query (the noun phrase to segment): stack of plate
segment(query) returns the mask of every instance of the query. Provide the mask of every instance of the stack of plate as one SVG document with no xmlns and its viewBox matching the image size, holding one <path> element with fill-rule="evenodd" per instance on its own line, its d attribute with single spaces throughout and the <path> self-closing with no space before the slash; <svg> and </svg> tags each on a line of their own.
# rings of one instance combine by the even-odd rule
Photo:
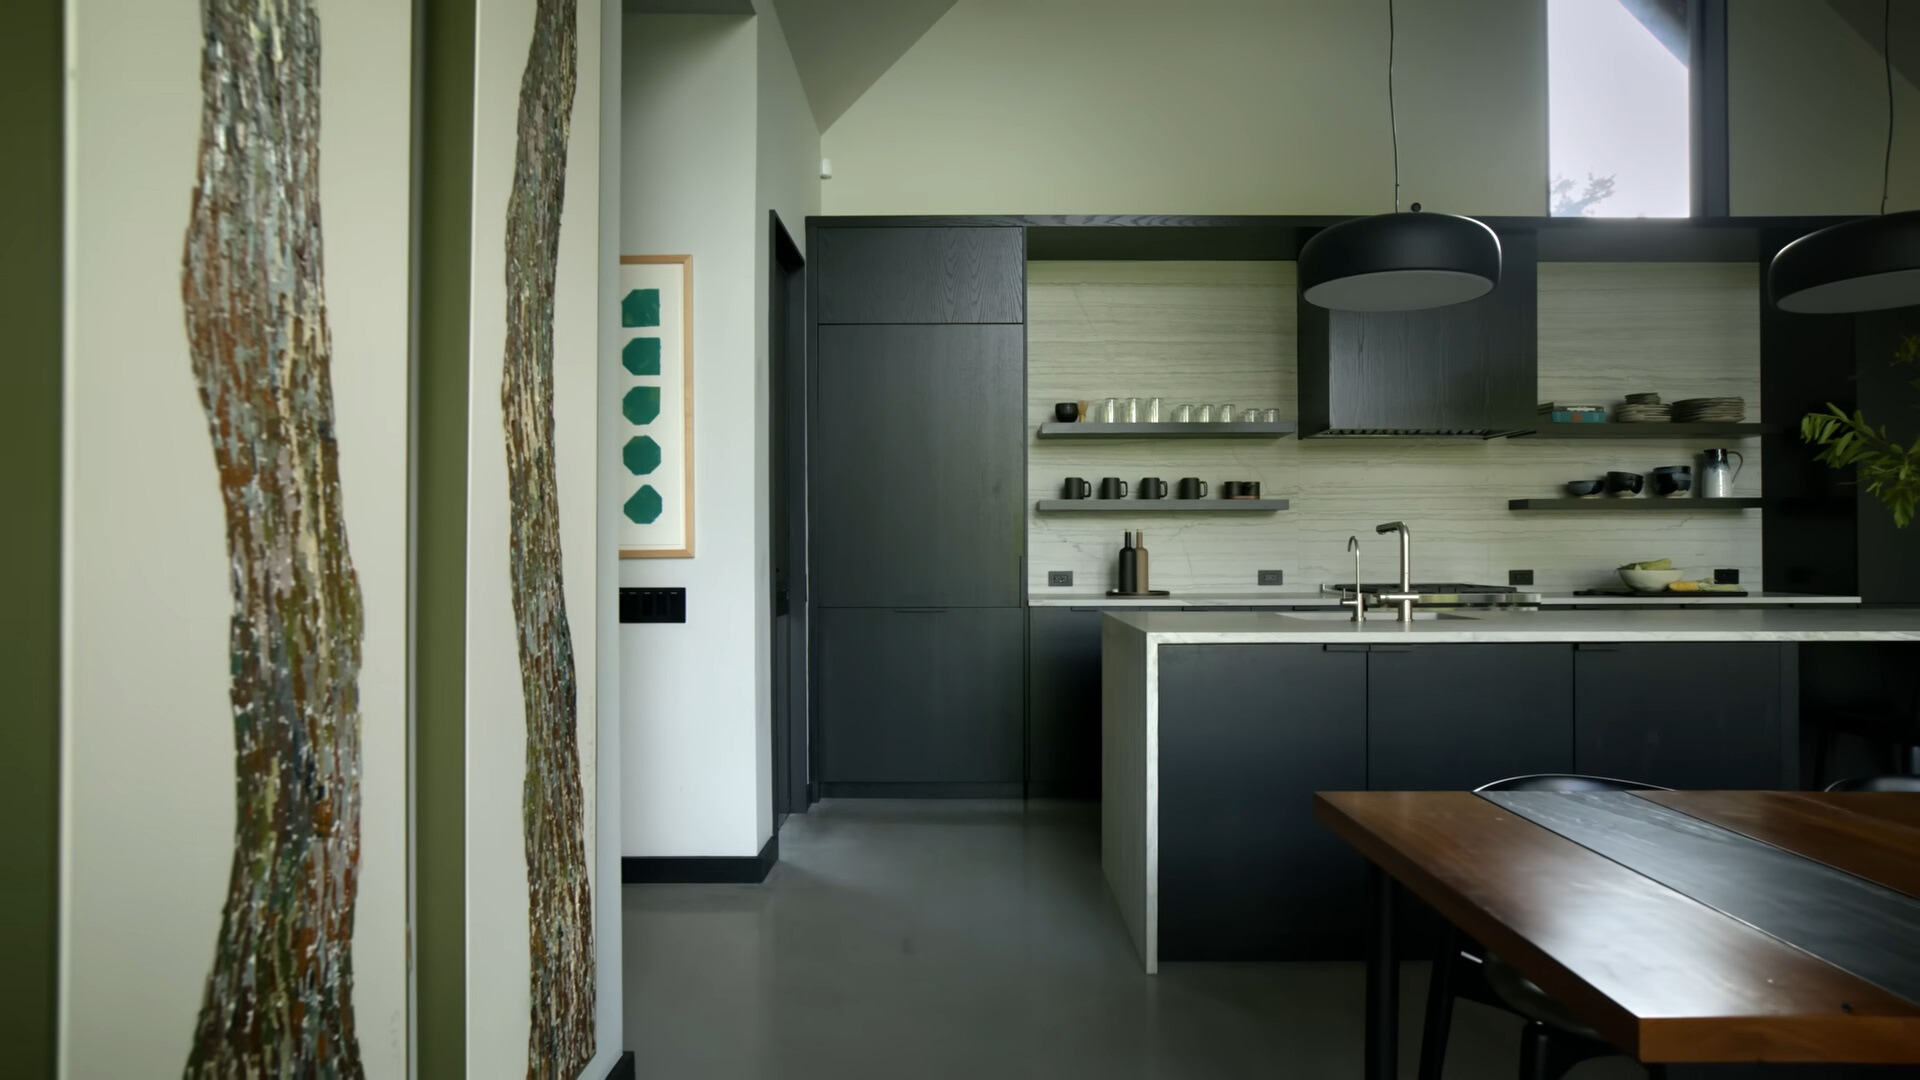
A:
<svg viewBox="0 0 1920 1080">
<path fill-rule="evenodd" d="M 1746 405 L 1743 397 L 1712 397 L 1682 400 L 1673 404 L 1672 420 L 1676 422 L 1714 422 L 1735 423 L 1744 421 L 1746 417 Z"/>
<path fill-rule="evenodd" d="M 1672 418 L 1673 406 L 1658 403 L 1630 402 L 1616 407 L 1614 416 L 1616 421 L 1626 423 L 1660 423 L 1669 422 Z"/>
<path fill-rule="evenodd" d="M 1661 395 L 1656 392 L 1625 394 L 1625 401 L 1631 405 L 1656 405 L 1661 404 Z"/>
</svg>

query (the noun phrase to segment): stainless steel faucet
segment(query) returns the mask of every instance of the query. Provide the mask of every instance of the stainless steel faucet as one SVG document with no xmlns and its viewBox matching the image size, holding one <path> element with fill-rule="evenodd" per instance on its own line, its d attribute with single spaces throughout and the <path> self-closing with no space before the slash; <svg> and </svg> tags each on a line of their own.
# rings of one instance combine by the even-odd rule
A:
<svg viewBox="0 0 1920 1080">
<path fill-rule="evenodd" d="M 1400 534 L 1400 562 L 1399 586 L 1397 592 L 1381 594 L 1379 600 L 1399 606 L 1398 621 L 1405 623 L 1413 621 L 1413 605 L 1420 597 L 1412 591 L 1410 579 L 1410 531 L 1404 522 L 1396 521 L 1377 525 L 1376 532 L 1381 534 L 1396 531 Z"/>
<path fill-rule="evenodd" d="M 1363 578 L 1361 569 L 1360 548 L 1357 536 L 1350 536 L 1347 549 L 1354 557 L 1354 594 L 1352 599 L 1339 601 L 1342 606 L 1350 605 L 1354 607 L 1353 621 L 1357 623 L 1366 621 L 1366 596 L 1362 587 Z"/>
</svg>

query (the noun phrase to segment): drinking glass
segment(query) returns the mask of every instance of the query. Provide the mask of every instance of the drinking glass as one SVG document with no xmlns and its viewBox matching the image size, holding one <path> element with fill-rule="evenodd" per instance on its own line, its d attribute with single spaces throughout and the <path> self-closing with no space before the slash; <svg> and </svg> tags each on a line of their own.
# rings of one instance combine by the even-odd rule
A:
<svg viewBox="0 0 1920 1080">
<path fill-rule="evenodd" d="M 1140 421 L 1142 409 L 1142 398 L 1133 397 L 1120 400 L 1120 422 L 1129 423 L 1136 423 Z"/>
<path fill-rule="evenodd" d="M 1140 418 L 1142 422 L 1151 423 L 1162 423 L 1163 400 L 1159 397 L 1144 398 L 1145 404 Z"/>
<path fill-rule="evenodd" d="M 1095 422 L 1103 423 L 1115 423 L 1119 407 L 1118 399 L 1110 397 L 1105 399 L 1096 406 Z"/>
<path fill-rule="evenodd" d="M 1179 404 L 1172 409 L 1171 418 L 1173 423 L 1193 423 L 1193 406 L 1189 404 Z"/>
<path fill-rule="evenodd" d="M 1207 404 L 1202 404 L 1195 407 L 1194 412 L 1194 421 L 1201 423 L 1210 423 L 1215 421 L 1214 406 Z"/>
<path fill-rule="evenodd" d="M 1268 423 L 1277 423 L 1281 421 L 1278 408 L 1267 408 L 1261 412 L 1261 421 Z"/>
<path fill-rule="evenodd" d="M 1234 404 L 1220 404 L 1216 411 L 1217 422 L 1230 423 L 1234 422 L 1236 413 Z"/>
</svg>

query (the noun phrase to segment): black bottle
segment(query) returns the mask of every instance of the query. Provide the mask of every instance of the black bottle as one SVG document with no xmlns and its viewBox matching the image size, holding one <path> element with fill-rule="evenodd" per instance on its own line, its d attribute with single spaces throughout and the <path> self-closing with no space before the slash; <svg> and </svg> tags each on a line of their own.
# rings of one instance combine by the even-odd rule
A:
<svg viewBox="0 0 1920 1080">
<path fill-rule="evenodd" d="M 1131 531 L 1124 532 L 1123 547 L 1119 553 L 1118 586 L 1117 591 L 1123 594 L 1132 594 L 1138 592 L 1137 567 L 1137 554 L 1133 544 L 1133 535 Z"/>
</svg>

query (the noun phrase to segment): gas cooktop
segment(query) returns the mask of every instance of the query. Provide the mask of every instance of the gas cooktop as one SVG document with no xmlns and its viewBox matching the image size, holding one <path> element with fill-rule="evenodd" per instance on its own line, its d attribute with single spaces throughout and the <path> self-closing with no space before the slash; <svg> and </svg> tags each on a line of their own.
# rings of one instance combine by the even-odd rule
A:
<svg viewBox="0 0 1920 1080">
<path fill-rule="evenodd" d="M 1416 583 L 1411 584 L 1411 592 L 1425 595 L 1448 594 L 1513 594 L 1518 591 L 1515 587 L 1456 583 Z M 1361 583 L 1361 591 L 1371 593 L 1396 591 L 1400 588 L 1397 582 L 1383 583 Z M 1323 584 L 1323 593 L 1350 594 L 1354 585 L 1350 583 Z"/>
</svg>

